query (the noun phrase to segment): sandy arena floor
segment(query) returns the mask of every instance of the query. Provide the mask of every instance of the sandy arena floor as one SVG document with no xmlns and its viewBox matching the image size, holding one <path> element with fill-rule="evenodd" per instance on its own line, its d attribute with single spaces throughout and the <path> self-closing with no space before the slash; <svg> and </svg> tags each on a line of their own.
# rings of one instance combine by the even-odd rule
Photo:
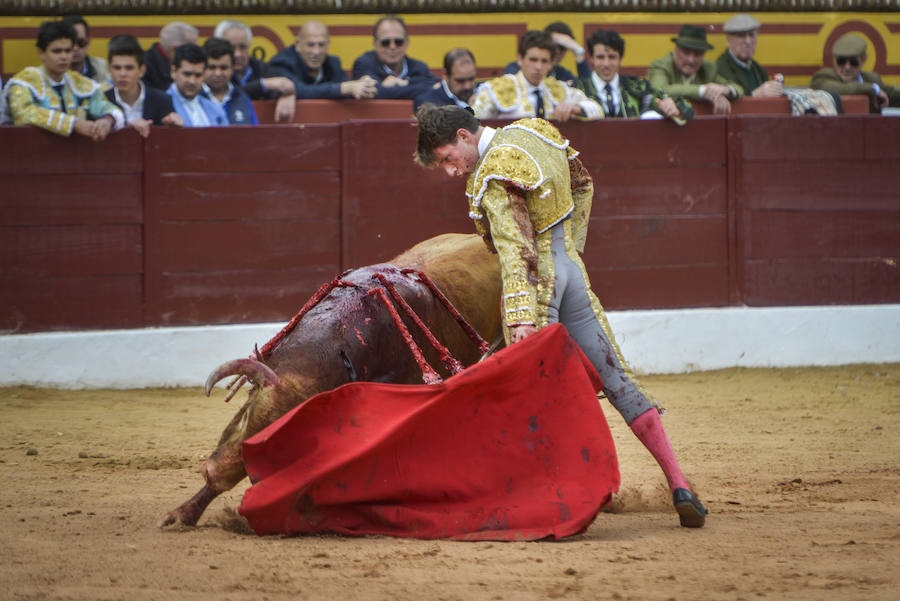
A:
<svg viewBox="0 0 900 601">
<path fill-rule="evenodd" d="M 680 529 L 660 471 L 611 407 L 604 406 L 619 450 L 623 486 L 610 512 L 603 512 L 585 534 L 560 542 L 516 543 L 471 543 L 340 537 L 260 538 L 248 532 L 236 510 L 247 482 L 213 502 L 196 529 L 158 530 L 157 520 L 201 488 L 198 468 L 244 396 L 227 405 L 204 397 L 200 388 L 77 392 L 23 388 L 0 388 L 0 599 L 21 600 L 383 600 L 485 600 L 604 599 L 649 601 L 740 600 L 897 600 L 900 590 L 900 364 L 806 369 L 735 369 L 686 375 L 645 377 L 642 381 L 670 409 L 664 420 L 688 477 L 711 512 L 704 530 Z"/>
</svg>

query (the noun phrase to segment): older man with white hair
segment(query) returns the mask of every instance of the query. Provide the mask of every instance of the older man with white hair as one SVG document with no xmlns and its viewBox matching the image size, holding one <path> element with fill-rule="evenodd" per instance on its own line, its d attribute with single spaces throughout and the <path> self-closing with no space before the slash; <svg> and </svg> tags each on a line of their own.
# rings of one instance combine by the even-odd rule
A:
<svg viewBox="0 0 900 601">
<path fill-rule="evenodd" d="M 740 84 L 746 93 L 754 97 L 775 97 L 785 95 L 783 82 L 770 79 L 766 70 L 754 58 L 758 40 L 758 34 L 761 24 L 749 14 L 737 14 L 727 20 L 723 27 L 726 37 L 727 49 L 720 55 L 715 63 L 719 74 L 726 79 Z"/>
<path fill-rule="evenodd" d="M 180 21 L 173 21 L 162 27 L 158 43 L 154 43 L 145 55 L 145 63 L 146 69 L 142 81 L 147 85 L 153 88 L 165 91 L 170 87 L 173 81 L 171 74 L 171 65 L 175 50 L 180 46 L 189 43 L 196 44 L 199 36 L 197 28 L 187 23 Z"/>
</svg>

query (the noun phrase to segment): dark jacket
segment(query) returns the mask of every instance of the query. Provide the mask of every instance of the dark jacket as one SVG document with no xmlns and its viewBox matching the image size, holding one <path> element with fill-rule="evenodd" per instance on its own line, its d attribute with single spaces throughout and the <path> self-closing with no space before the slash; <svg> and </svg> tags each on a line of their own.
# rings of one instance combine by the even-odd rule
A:
<svg viewBox="0 0 900 601">
<path fill-rule="evenodd" d="M 715 63 L 719 74 L 728 80 L 736 82 L 741 85 L 748 96 L 757 88 L 767 81 L 769 78 L 767 71 L 755 60 L 751 60 L 751 67 L 748 69 L 736 62 L 730 52 L 727 49 L 723 54 L 719 56 Z"/>
<path fill-rule="evenodd" d="M 144 59 L 146 70 L 142 80 L 148 86 L 164 92 L 168 89 L 172 82 L 171 73 L 171 67 L 165 53 L 158 42 L 153 44 L 149 50 L 145 53 Z"/>
<path fill-rule="evenodd" d="M 294 82 L 297 99 L 338 99 L 344 97 L 341 93 L 341 83 L 349 79 L 341 67 L 340 59 L 336 56 L 328 55 L 322 66 L 323 77 L 321 82 L 315 84 L 315 79 L 310 75 L 309 70 L 295 46 L 291 45 L 285 48 L 273 57 L 269 64 L 276 74 L 287 77 Z"/>
<path fill-rule="evenodd" d="M 163 125 L 162 119 L 167 115 L 175 111 L 173 104 L 172 99 L 168 94 L 145 85 L 145 97 L 142 112 L 142 118 L 152 121 L 154 125 Z M 123 108 L 116 102 L 114 89 L 110 89 L 105 92 L 106 98 L 121 108 Z"/>
<path fill-rule="evenodd" d="M 609 117 L 640 118 L 641 114 L 649 110 L 662 114 L 658 107 L 658 101 L 670 96 L 666 93 L 652 87 L 648 80 L 635 76 L 619 73 L 619 87 L 622 97 L 622 102 L 619 107 L 619 114 L 606 116 Z M 597 90 L 592 77 L 578 79 L 577 85 L 588 97 L 604 105 L 605 101 L 605 94 L 601 90 Z M 672 97 L 681 114 L 682 118 L 689 120 L 695 116 L 695 111 L 689 103 L 680 97 Z"/>
<path fill-rule="evenodd" d="M 414 99 L 440 80 L 433 75 L 425 63 L 407 56 L 405 59 L 408 71 L 408 86 L 382 87 L 379 83 L 377 98 L 382 99 Z M 388 74 L 385 69 L 385 65 L 381 63 L 372 49 L 359 57 L 354 62 L 352 72 L 352 79 L 358 79 L 367 74 L 378 82 L 384 81 Z"/>
<path fill-rule="evenodd" d="M 256 114 L 250 96 L 241 88 L 236 86 L 232 89 L 230 99 L 223 105 L 230 125 L 258 125 L 258 119 Z"/>
<path fill-rule="evenodd" d="M 279 92 L 267 90 L 263 87 L 262 79 L 279 75 L 270 65 L 256 58 L 250 58 L 246 70 L 240 79 L 235 73 L 232 78 L 232 83 L 241 88 L 252 100 L 269 99 L 276 99 L 281 96 Z"/>
<path fill-rule="evenodd" d="M 900 86 L 891 86 L 884 83 L 879 75 L 873 72 L 860 71 L 861 82 L 846 82 L 842 81 L 834 68 L 825 67 L 821 69 L 814 74 L 811 80 L 810 87 L 816 89 L 825 90 L 837 95 L 868 95 L 870 100 L 870 113 L 880 113 L 880 109 L 875 99 L 874 85 L 878 86 L 889 97 L 889 106 L 894 107 L 900 106 Z"/>
<path fill-rule="evenodd" d="M 456 101 L 448 95 L 447 91 L 443 83 L 435 88 L 433 87 L 422 93 L 414 99 L 414 109 L 418 109 L 422 104 L 429 103 L 439 106 L 448 105 L 457 105 Z"/>
</svg>

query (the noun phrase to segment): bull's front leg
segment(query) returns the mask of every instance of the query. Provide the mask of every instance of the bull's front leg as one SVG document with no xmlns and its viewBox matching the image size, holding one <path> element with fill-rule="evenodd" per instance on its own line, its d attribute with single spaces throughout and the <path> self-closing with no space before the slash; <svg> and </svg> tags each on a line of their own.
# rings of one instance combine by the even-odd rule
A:
<svg viewBox="0 0 900 601">
<path fill-rule="evenodd" d="M 213 488 L 207 483 L 201 490 L 190 499 L 177 508 L 171 511 L 163 517 L 157 525 L 161 528 L 179 524 L 187 526 L 195 526 L 208 505 L 221 493 Z"/>
</svg>

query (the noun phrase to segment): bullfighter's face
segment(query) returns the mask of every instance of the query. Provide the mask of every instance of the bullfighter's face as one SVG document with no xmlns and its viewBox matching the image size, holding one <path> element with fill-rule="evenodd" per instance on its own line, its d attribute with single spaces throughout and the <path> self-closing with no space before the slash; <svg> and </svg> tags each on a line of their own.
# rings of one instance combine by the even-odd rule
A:
<svg viewBox="0 0 900 601">
<path fill-rule="evenodd" d="M 592 61 L 594 72 L 605 82 L 609 82 L 614 79 L 619 70 L 621 62 L 621 56 L 617 50 L 600 43 L 596 43 L 593 50 Z"/>
<path fill-rule="evenodd" d="M 465 129 L 458 129 L 456 142 L 437 147 L 434 151 L 434 165 L 443 169 L 451 177 L 465 177 L 472 173 L 479 158 L 478 147 L 478 141 L 475 134 Z"/>
<path fill-rule="evenodd" d="M 552 53 L 547 49 L 535 47 L 531 47 L 526 50 L 525 55 L 519 55 L 517 61 L 524 77 L 532 86 L 538 86 L 549 73 L 554 66 Z"/>
<path fill-rule="evenodd" d="M 48 75 L 55 81 L 59 81 L 65 72 L 70 69 L 73 49 L 73 41 L 67 38 L 60 38 L 49 43 L 45 51 L 39 50 L 39 56 Z"/>
</svg>

